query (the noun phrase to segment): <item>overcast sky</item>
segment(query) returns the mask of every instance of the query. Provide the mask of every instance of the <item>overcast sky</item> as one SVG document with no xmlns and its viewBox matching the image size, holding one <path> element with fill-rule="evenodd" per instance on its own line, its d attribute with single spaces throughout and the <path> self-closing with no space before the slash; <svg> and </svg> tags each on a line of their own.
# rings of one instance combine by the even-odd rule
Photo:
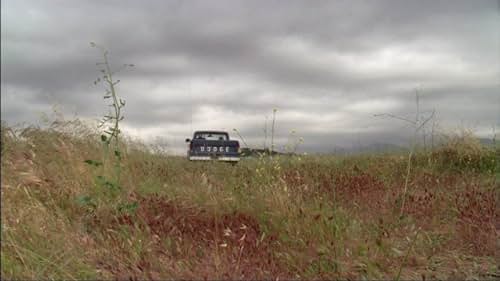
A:
<svg viewBox="0 0 500 281">
<path fill-rule="evenodd" d="M 376 118 L 374 114 L 389 113 L 411 118 L 415 111 L 415 89 L 419 88 L 421 112 L 436 111 L 436 123 L 444 130 L 467 128 L 484 137 L 491 137 L 494 125 L 500 131 L 500 8 L 499 1 L 203 1 L 34 1 L 8 0 L 1 2 L 1 118 L 12 125 L 21 122 L 38 123 L 42 112 L 49 113 L 55 103 L 66 116 L 91 120 L 99 118 L 108 111 L 103 99 L 103 85 L 94 86 L 93 81 L 99 74 L 96 64 L 100 59 L 99 51 L 89 46 L 91 40 L 110 50 L 111 63 L 116 67 L 130 62 L 136 65 L 117 74 L 119 95 L 127 101 L 123 126 L 127 134 L 148 140 L 164 138 L 174 153 L 184 150 L 183 140 L 197 129 L 227 129 L 237 128 L 250 146 L 263 146 L 266 119 L 270 131 L 273 108 L 277 108 L 276 119 L 276 142 L 280 148 L 288 142 L 291 129 L 305 139 L 301 151 L 328 152 L 335 146 L 351 147 L 355 144 L 386 143 L 405 144 L 412 129 L 403 122 L 392 119 Z"/>
</svg>

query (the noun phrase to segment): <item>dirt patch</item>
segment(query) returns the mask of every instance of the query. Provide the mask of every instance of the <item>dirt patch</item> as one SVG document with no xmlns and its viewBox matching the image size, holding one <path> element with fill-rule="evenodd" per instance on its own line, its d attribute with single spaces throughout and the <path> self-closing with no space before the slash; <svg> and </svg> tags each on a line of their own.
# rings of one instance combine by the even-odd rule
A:
<svg viewBox="0 0 500 281">
<path fill-rule="evenodd" d="M 212 279 L 217 278 L 240 279 L 273 278 L 286 276 L 273 255 L 272 250 L 276 244 L 276 236 L 262 231 L 259 222 L 250 215 L 238 212 L 226 214 L 216 214 L 200 208 L 179 204 L 164 197 L 137 197 L 138 207 L 134 215 L 122 215 L 115 220 L 114 226 L 127 225 L 136 227 L 150 234 L 156 242 L 154 251 L 158 255 L 163 255 L 165 260 L 186 260 L 186 265 L 179 276 L 170 276 L 177 278 L 205 278 Z M 143 271 L 154 271 L 154 265 L 146 259 L 142 259 L 136 267 Z M 137 276 L 135 268 L 130 276 Z M 153 273 L 149 273 L 145 276 L 157 276 Z M 119 275 L 123 277 L 123 269 Z"/>
</svg>

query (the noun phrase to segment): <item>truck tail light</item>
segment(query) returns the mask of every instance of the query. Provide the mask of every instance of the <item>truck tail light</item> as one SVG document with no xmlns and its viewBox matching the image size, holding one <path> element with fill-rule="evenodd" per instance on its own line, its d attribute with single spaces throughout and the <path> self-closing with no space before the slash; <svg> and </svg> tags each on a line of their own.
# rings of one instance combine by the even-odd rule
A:
<svg viewBox="0 0 500 281">
<path fill-rule="evenodd" d="M 193 148 L 193 144 L 191 141 L 189 144 L 189 150 L 192 150 Z"/>
</svg>

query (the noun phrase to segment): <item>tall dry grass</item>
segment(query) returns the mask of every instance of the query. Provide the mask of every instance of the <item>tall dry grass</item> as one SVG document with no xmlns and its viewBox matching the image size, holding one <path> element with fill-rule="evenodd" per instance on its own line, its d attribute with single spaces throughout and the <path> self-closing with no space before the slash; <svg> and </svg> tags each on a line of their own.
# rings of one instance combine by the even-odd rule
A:
<svg viewBox="0 0 500 281">
<path fill-rule="evenodd" d="M 402 219 L 400 219 L 402 188 L 406 178 L 406 159 L 404 155 L 369 155 L 346 157 L 324 156 L 246 158 L 235 167 L 219 163 L 191 163 L 182 158 L 153 153 L 146 145 L 123 138 L 119 145 L 123 152 L 121 182 L 122 189 L 113 196 L 95 178 L 101 172 L 83 161 L 102 157 L 102 147 L 97 132 L 78 121 L 61 122 L 44 129 L 34 127 L 16 128 L 1 124 L 2 243 L 1 248 L 1 277 L 9 279 L 154 279 L 179 278 L 237 279 L 252 278 L 335 279 L 383 279 L 400 277 L 401 279 L 492 278 L 497 274 L 499 215 L 499 162 L 498 151 L 481 147 L 468 138 L 455 138 L 431 153 L 416 152 Z"/>
</svg>

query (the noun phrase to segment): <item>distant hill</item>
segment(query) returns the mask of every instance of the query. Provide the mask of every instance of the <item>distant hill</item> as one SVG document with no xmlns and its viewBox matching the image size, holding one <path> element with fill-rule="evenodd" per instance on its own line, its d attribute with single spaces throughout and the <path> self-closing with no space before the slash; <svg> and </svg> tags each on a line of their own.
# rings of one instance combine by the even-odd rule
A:
<svg viewBox="0 0 500 281">
<path fill-rule="evenodd" d="M 479 142 L 484 145 L 486 146 L 490 146 L 492 147 L 496 145 L 494 144 L 499 145 L 500 143 L 500 141 L 496 140 L 494 143 L 494 140 L 489 138 L 478 138 Z"/>
<path fill-rule="evenodd" d="M 273 155 L 284 154 L 276 151 L 272 151 L 272 152 L 268 149 L 261 149 L 245 148 L 241 148 L 241 156 L 244 157 L 251 157 L 263 155 Z"/>
<path fill-rule="evenodd" d="M 366 154 L 389 153 L 407 152 L 409 147 L 392 143 L 376 142 L 367 145 L 355 146 L 350 147 L 340 146 L 335 145 L 327 154 L 345 155 Z M 270 149 L 264 149 L 242 148 L 241 153 L 242 157 L 252 157 L 262 155 L 288 155 L 286 153 L 275 151 L 271 153 Z M 479 142 L 483 145 L 489 147 L 493 147 L 494 143 L 492 139 L 484 138 L 478 138 Z M 496 140 L 496 145 L 500 147 L 500 142 Z M 428 150 L 431 146 L 427 146 Z"/>
<path fill-rule="evenodd" d="M 398 152 L 407 151 L 406 147 L 394 144 L 388 143 L 371 143 L 373 144 L 351 147 L 347 147 L 335 146 L 329 153 L 336 154 L 345 155 L 365 153 L 379 153 L 394 152 Z"/>
</svg>

